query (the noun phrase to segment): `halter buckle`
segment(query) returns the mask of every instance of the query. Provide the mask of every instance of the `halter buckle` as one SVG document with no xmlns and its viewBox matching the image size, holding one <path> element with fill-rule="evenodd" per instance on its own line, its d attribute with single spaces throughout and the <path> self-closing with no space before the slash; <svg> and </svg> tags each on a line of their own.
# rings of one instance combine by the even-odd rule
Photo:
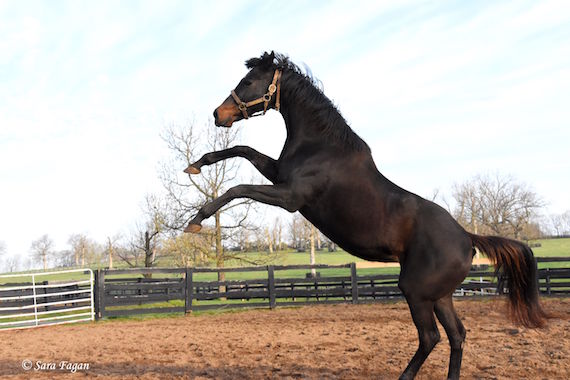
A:
<svg viewBox="0 0 570 380">
<path fill-rule="evenodd" d="M 268 88 L 268 94 L 270 95 L 274 94 L 277 88 L 275 84 L 273 83 L 271 83 Z"/>
</svg>

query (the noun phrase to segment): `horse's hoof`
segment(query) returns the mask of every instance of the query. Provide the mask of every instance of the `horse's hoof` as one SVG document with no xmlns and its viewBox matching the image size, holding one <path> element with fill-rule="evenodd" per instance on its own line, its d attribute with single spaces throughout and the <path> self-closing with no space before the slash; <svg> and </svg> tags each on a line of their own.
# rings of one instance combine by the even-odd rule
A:
<svg viewBox="0 0 570 380">
<path fill-rule="evenodd" d="M 194 174 L 200 174 L 201 172 L 201 170 L 193 166 L 187 166 L 189 167 L 184 170 L 185 173 L 196 175 Z"/>
<path fill-rule="evenodd" d="M 199 224 L 190 224 L 185 228 L 184 232 L 189 233 L 198 233 L 202 228 L 203 227 Z"/>
</svg>

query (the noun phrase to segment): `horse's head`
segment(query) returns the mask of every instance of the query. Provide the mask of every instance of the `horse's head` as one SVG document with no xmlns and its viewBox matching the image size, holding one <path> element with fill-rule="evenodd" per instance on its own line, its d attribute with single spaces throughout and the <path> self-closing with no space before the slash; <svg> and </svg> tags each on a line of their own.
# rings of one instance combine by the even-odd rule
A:
<svg viewBox="0 0 570 380">
<path fill-rule="evenodd" d="M 250 69 L 246 76 L 242 79 L 224 102 L 214 110 L 214 121 L 217 126 L 231 127 L 235 121 L 265 113 L 268 108 L 274 108 L 279 110 L 280 84 L 281 70 L 279 70 L 274 62 L 275 58 L 274 52 L 269 53 L 265 52 L 260 58 L 252 58 L 246 62 L 246 67 Z"/>
</svg>

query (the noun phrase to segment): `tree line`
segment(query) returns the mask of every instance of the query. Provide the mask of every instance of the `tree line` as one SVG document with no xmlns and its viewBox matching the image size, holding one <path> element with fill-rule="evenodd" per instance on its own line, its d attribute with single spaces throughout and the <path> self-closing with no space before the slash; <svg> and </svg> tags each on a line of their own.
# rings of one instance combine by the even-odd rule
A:
<svg viewBox="0 0 570 380">
<path fill-rule="evenodd" d="M 222 247 L 222 259 L 215 249 L 215 227 L 205 227 L 205 232 L 199 235 L 174 233 L 155 222 L 148 222 L 128 236 L 117 235 L 113 237 L 109 237 L 103 242 L 98 242 L 84 233 L 71 234 L 67 241 L 68 249 L 56 250 L 54 240 L 47 234 L 42 235 L 31 243 L 30 252 L 33 265 L 15 260 L 11 257 L 5 261 L 2 272 L 12 272 L 22 268 L 27 269 L 36 268 L 45 269 L 60 267 L 72 267 L 76 268 L 89 267 L 152 267 L 160 264 L 179 267 L 194 266 L 207 266 L 211 265 L 222 266 L 228 261 L 244 261 L 250 264 L 262 264 L 269 263 L 285 251 L 295 250 L 303 253 L 313 248 L 313 252 L 325 249 L 336 250 L 336 246 L 299 214 L 295 214 L 286 225 L 281 218 L 275 218 L 273 224 L 243 227 L 228 235 L 229 239 Z M 252 259 L 246 256 L 252 252 L 265 252 L 265 256 Z M 0 258 L 5 252 L 5 245 L 0 242 Z"/>
<path fill-rule="evenodd" d="M 528 185 L 509 175 L 497 173 L 491 175 L 477 175 L 461 183 L 457 183 L 453 186 L 451 194 L 453 207 L 444 197 L 435 196 L 464 228 L 470 232 L 483 235 L 493 235 L 507 237 L 518 240 L 528 241 L 546 237 L 559 237 L 570 236 L 570 210 L 562 214 L 544 215 L 542 211 L 547 203 Z"/>
<path fill-rule="evenodd" d="M 161 137 L 171 154 L 161 163 L 157 174 L 163 186 L 161 194 L 148 194 L 143 201 L 142 218 L 137 222 L 135 230 L 128 234 L 109 237 L 103 242 L 96 242 L 84 233 L 70 234 L 67 249 L 55 252 L 53 240 L 46 234 L 33 241 L 30 248 L 34 262 L 41 268 L 56 267 L 113 267 L 118 265 L 132 267 L 164 265 L 175 266 L 224 266 L 228 263 L 266 264 L 288 248 L 301 252 L 310 251 L 314 261 L 314 252 L 322 249 L 335 250 L 336 246 L 298 213 L 287 219 L 278 217 L 268 222 L 259 211 L 260 206 L 248 200 L 237 200 L 219 210 L 199 234 L 186 234 L 182 232 L 188 221 L 205 203 L 215 199 L 237 183 L 263 181 L 259 179 L 240 177 L 241 159 L 225 160 L 202 167 L 200 175 L 187 175 L 181 171 L 198 160 L 205 152 L 230 148 L 239 142 L 239 128 L 216 128 L 210 123 L 201 127 L 192 121 L 185 124 L 172 124 L 165 127 Z M 438 191 L 434 192 L 432 199 L 448 210 L 466 230 L 478 234 L 503 236 L 521 240 L 531 240 L 546 236 L 570 236 L 570 210 L 560 214 L 545 216 L 541 214 L 546 202 L 530 187 L 511 176 L 496 173 L 492 175 L 478 175 L 461 183 L 455 184 L 451 190 L 451 198 L 447 198 Z M 4 258 L 4 271 L 15 271 L 20 265 L 17 257 Z M 5 245 L 0 241 L 0 257 L 6 252 Z M 249 252 L 265 252 L 265 255 L 248 255 Z"/>
</svg>

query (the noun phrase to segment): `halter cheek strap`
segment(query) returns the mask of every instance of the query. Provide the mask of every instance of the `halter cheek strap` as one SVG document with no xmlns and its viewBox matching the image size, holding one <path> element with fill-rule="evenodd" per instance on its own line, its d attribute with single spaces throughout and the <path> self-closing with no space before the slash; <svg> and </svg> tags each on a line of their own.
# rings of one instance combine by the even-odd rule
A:
<svg viewBox="0 0 570 380">
<path fill-rule="evenodd" d="M 264 115 L 273 96 L 276 92 L 276 97 L 275 108 L 278 112 L 280 109 L 280 80 L 282 72 L 276 69 L 275 71 L 272 82 L 268 87 L 268 91 L 261 97 L 251 101 L 247 102 L 242 101 L 235 92 L 233 89 L 230 94 L 238 106 L 244 117 L 247 120 L 250 116 L 248 114 L 247 109 L 263 102 L 265 106 L 261 115 Z M 261 114 L 252 114 L 251 117 L 258 116 Z"/>
</svg>

